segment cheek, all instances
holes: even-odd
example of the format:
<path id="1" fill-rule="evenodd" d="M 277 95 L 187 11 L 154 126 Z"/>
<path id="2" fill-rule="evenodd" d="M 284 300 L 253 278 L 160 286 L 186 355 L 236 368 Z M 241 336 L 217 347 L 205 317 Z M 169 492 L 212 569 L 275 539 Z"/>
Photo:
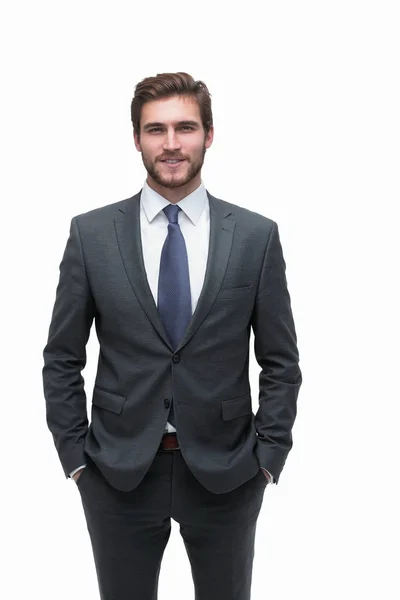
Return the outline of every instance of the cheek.
<path id="1" fill-rule="evenodd" d="M 153 162 L 157 160 L 157 158 L 161 155 L 162 151 L 161 149 L 155 148 L 151 146 L 146 146 L 144 149 L 142 145 L 142 152 L 145 158 L 148 160 Z"/>
<path id="2" fill-rule="evenodd" d="M 193 142 L 192 144 L 186 146 L 185 151 L 186 149 L 187 154 L 194 156 L 202 155 L 203 147 L 202 143 L 197 142 Z"/>

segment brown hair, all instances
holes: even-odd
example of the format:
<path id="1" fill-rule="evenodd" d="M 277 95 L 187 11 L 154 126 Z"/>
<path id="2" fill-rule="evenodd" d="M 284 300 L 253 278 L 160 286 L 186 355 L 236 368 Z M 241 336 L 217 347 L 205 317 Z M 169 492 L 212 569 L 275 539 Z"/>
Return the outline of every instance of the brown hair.
<path id="1" fill-rule="evenodd" d="M 207 134 L 213 123 L 211 104 L 211 96 L 205 83 L 199 80 L 195 81 L 192 76 L 184 72 L 178 72 L 176 73 L 162 73 L 152 77 L 148 77 L 144 79 L 136 85 L 133 99 L 131 105 L 131 118 L 134 130 L 139 137 L 140 135 L 140 122 L 142 106 L 148 101 L 175 96 L 187 96 L 194 97 L 197 101 L 199 105 L 201 118 L 204 130 Z"/>

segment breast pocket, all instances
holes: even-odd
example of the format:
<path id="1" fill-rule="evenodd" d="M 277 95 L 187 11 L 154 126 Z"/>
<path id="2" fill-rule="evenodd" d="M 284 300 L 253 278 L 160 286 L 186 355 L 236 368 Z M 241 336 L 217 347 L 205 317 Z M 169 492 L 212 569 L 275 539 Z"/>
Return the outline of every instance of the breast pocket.
<path id="1" fill-rule="evenodd" d="M 250 295 L 253 286 L 251 284 L 244 286 L 229 288 L 221 288 L 217 296 L 217 299 L 236 299 L 244 298 Z"/>

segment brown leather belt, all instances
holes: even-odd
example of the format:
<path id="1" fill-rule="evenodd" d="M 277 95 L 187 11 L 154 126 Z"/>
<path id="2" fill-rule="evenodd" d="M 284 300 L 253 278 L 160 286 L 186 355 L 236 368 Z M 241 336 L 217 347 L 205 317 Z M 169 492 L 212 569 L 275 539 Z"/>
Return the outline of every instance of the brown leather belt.
<path id="1" fill-rule="evenodd" d="M 179 445 L 176 433 L 167 433 L 163 435 L 162 440 L 159 447 L 165 450 L 172 450 L 179 449 Z"/>

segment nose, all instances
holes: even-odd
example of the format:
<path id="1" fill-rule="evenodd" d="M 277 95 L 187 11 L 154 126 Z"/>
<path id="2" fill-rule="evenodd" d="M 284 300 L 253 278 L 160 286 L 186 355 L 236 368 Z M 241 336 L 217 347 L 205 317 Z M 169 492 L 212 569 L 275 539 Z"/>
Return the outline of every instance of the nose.
<path id="1" fill-rule="evenodd" d="M 163 144 L 164 151 L 165 150 L 174 151 L 179 149 L 181 148 L 181 144 L 179 140 L 179 136 L 178 136 L 173 128 L 169 129 L 168 129 L 164 137 Z"/>

